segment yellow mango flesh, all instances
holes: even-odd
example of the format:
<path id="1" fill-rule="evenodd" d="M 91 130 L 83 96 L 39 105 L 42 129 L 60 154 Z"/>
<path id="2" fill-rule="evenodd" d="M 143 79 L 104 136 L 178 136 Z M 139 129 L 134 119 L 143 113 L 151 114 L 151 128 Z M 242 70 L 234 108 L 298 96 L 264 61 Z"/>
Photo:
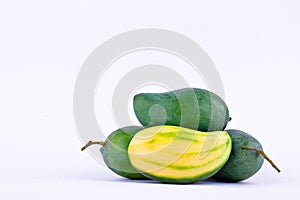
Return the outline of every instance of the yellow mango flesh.
<path id="1" fill-rule="evenodd" d="M 231 149 L 231 140 L 227 132 L 223 131 L 207 132 L 202 132 L 175 126 L 157 126 L 145 129 L 137 133 L 131 141 L 128 148 L 129 159 L 134 167 L 140 171 L 152 176 L 168 179 L 192 179 L 196 177 L 200 179 L 208 174 L 216 172 L 225 164 L 229 157 Z"/>

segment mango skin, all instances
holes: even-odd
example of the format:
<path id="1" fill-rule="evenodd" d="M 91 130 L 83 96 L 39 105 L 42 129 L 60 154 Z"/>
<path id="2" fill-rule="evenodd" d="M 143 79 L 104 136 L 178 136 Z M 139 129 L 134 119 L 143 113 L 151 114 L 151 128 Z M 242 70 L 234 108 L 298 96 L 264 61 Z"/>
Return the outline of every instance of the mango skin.
<path id="1" fill-rule="evenodd" d="M 213 178 L 220 181 L 225 182 L 237 182 L 242 181 L 249 178 L 259 171 L 263 164 L 264 159 L 261 155 L 257 155 L 255 150 L 250 150 L 242 149 L 241 146 L 245 146 L 263 150 L 261 145 L 258 140 L 257 140 L 252 136 L 242 131 L 238 130 L 230 129 L 232 130 L 226 130 L 230 136 L 232 140 L 232 149 L 231 154 L 228 160 L 224 166 Z"/>
<path id="2" fill-rule="evenodd" d="M 179 126 L 196 130 L 208 132 L 224 130 L 230 118 L 228 108 L 224 101 L 220 97 L 213 93 L 203 89 L 195 88 L 185 88 L 163 93 L 143 93 L 135 95 L 133 100 L 135 114 L 140 122 L 144 127 L 163 125 Z"/>
<path id="3" fill-rule="evenodd" d="M 131 179 L 148 179 L 143 175 L 136 170 L 130 163 L 127 150 L 128 150 L 128 146 L 131 140 L 135 134 L 139 131 L 143 129 L 143 127 L 137 126 L 129 126 L 117 130 L 111 133 L 106 140 L 104 145 L 100 148 L 100 151 L 106 164 L 108 167 L 110 169 L 117 174 L 123 177 Z"/>

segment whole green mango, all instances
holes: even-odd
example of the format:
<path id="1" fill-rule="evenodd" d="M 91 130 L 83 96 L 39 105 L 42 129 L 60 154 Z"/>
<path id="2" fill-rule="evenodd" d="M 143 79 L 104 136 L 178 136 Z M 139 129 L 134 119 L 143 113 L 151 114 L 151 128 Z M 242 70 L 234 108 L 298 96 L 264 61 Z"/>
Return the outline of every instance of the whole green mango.
<path id="1" fill-rule="evenodd" d="M 262 146 L 259 141 L 249 134 L 239 130 L 226 130 L 230 136 L 232 141 L 232 150 L 229 158 L 225 165 L 221 169 L 214 177 L 216 179 L 220 181 L 227 182 L 237 182 L 242 181 L 249 178 L 255 174 L 259 171 L 263 164 L 265 159 L 279 172 L 281 171 L 277 167 L 266 155 L 263 151 Z"/>
<path id="2" fill-rule="evenodd" d="M 107 166 L 110 169 L 117 174 L 123 177 L 131 179 L 148 179 L 143 175 L 136 170 L 131 164 L 129 160 L 128 153 L 128 147 L 131 140 L 136 133 L 143 129 L 143 127 L 137 126 L 130 126 L 118 129 L 111 133 L 105 141 L 105 142 L 100 141 L 98 142 L 94 142 L 90 141 L 80 150 L 83 150 L 90 146 L 90 145 L 97 144 L 101 145 L 100 151 Z"/>
<path id="3" fill-rule="evenodd" d="M 228 108 L 224 101 L 220 97 L 213 93 L 203 89 L 195 88 L 185 88 L 177 90 L 163 93 L 143 93 L 135 95 L 133 100 L 135 114 L 142 125 L 148 127 L 148 126 L 167 125 L 179 126 L 201 131 L 219 131 L 224 130 L 229 120 L 230 120 Z"/>

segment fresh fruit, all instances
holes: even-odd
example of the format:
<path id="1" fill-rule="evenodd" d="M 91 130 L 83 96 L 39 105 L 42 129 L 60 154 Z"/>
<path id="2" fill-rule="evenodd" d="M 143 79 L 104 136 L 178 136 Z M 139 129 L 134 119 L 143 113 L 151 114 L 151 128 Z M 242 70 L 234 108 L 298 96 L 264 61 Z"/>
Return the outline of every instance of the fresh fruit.
<path id="1" fill-rule="evenodd" d="M 228 108 L 223 100 L 215 94 L 206 90 L 195 88 L 185 88 L 169 92 L 161 93 L 142 93 L 134 96 L 134 110 L 137 117 L 141 124 L 144 126 L 171 125 L 184 127 L 201 131 L 219 131 L 224 129 L 230 120 Z"/>
<path id="2" fill-rule="evenodd" d="M 277 171 L 281 172 L 265 154 L 261 145 L 258 140 L 246 133 L 242 131 L 238 130 L 226 130 L 230 136 L 232 140 L 232 149 L 231 154 L 228 160 L 224 166 L 214 177 L 216 179 L 220 181 L 229 182 L 237 182 L 242 181 L 252 176 L 263 166 L 264 158 L 268 160 Z"/>
<path id="3" fill-rule="evenodd" d="M 144 175 L 152 179 L 167 183 L 179 183 L 183 184 L 196 182 L 213 176 L 226 162 L 229 157 L 231 150 L 231 140 L 227 132 L 223 131 L 209 132 L 202 132 L 176 126 L 156 126 L 141 130 L 134 136 L 129 145 L 128 150 L 129 159 L 133 167 L 140 171 Z"/>
<path id="4" fill-rule="evenodd" d="M 130 142 L 134 135 L 139 131 L 143 129 L 143 127 L 135 126 L 129 126 L 117 130 L 111 133 L 108 137 L 105 142 L 94 142 L 90 141 L 81 149 L 82 151 L 91 145 L 96 144 L 103 145 L 100 149 L 102 155 L 105 163 L 112 171 L 121 176 L 131 179 L 148 179 L 141 174 L 135 169 L 132 166 L 129 160 L 128 155 L 127 149 Z"/>

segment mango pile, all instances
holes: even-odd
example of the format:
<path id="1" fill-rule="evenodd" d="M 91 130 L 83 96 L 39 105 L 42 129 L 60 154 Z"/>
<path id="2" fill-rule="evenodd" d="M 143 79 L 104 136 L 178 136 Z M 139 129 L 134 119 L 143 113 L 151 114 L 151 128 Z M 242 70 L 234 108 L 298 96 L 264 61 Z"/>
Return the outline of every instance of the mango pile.
<path id="1" fill-rule="evenodd" d="M 278 168 L 267 156 L 264 152 L 262 146 L 259 141 L 249 134 L 242 131 L 233 129 L 225 130 L 228 123 L 231 119 L 227 105 L 219 96 L 207 90 L 196 88 L 185 88 L 163 93 L 142 93 L 134 96 L 133 105 L 135 114 L 142 126 L 130 126 L 121 128 L 111 133 L 105 141 L 89 142 L 80 150 L 83 150 L 92 145 L 97 144 L 101 145 L 100 151 L 108 168 L 117 174 L 123 177 L 136 180 L 151 179 L 165 183 L 182 184 L 189 184 L 208 179 L 217 181 L 228 182 L 237 182 L 245 180 L 254 175 L 262 166 L 265 159 L 279 172 Z"/>

